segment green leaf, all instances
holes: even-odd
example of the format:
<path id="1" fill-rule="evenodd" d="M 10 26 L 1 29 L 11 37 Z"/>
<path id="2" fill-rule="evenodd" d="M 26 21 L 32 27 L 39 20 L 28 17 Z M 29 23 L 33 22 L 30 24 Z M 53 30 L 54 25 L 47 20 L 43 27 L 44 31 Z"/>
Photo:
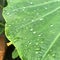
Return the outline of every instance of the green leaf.
<path id="1" fill-rule="evenodd" d="M 12 58 L 14 59 L 18 57 L 19 56 L 17 50 L 15 48 L 12 54 Z"/>
<path id="2" fill-rule="evenodd" d="M 5 32 L 5 33 L 7 37 L 13 44 L 16 48 L 19 55 L 22 60 L 60 60 L 60 0 L 8 0 L 9 4 L 8 5 L 4 10 L 4 16 L 6 21 Z"/>

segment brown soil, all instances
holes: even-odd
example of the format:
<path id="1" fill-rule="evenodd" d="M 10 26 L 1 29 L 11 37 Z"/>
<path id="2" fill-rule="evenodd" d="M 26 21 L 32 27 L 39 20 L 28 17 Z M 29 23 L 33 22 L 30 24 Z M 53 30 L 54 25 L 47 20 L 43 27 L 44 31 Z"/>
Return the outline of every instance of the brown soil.
<path id="1" fill-rule="evenodd" d="M 3 36 L 4 35 L 0 36 L 0 60 L 3 60 L 5 52 L 5 39 L 4 41 L 5 37 Z"/>

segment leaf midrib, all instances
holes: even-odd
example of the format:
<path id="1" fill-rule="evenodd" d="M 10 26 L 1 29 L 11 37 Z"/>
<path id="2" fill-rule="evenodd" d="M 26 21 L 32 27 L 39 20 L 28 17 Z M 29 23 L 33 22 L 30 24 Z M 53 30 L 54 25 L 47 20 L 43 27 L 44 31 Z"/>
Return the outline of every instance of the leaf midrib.
<path id="1" fill-rule="evenodd" d="M 52 42 L 47 50 L 44 54 L 41 60 L 44 60 L 45 57 L 49 51 L 53 46 L 60 36 L 60 32 Z"/>

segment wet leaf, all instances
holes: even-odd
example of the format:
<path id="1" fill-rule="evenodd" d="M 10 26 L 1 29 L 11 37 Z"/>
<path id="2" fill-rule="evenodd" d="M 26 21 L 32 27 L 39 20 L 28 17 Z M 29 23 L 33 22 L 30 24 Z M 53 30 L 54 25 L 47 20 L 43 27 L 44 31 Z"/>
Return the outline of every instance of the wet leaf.
<path id="1" fill-rule="evenodd" d="M 57 60 L 57 59 L 59 60 L 60 58 L 60 38 L 59 40 L 60 36 L 60 0 L 9 0 L 9 2 L 8 0 L 9 4 L 4 10 L 4 14 L 3 14 L 5 18 L 6 22 L 5 31 L 5 33 L 7 37 L 12 43 L 16 48 L 19 55 L 22 60 Z"/>

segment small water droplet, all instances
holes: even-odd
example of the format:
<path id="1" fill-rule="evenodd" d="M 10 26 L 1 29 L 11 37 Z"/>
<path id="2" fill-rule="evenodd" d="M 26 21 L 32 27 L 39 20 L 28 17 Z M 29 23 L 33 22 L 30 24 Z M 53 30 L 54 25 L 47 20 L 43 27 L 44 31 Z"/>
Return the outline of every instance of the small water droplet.
<path id="1" fill-rule="evenodd" d="M 27 7 L 22 7 L 25 9 Z"/>
<path id="2" fill-rule="evenodd" d="M 38 38 L 37 40 L 39 41 L 41 39 Z"/>
<path id="3" fill-rule="evenodd" d="M 11 26 L 10 24 L 9 26 Z"/>
<path id="4" fill-rule="evenodd" d="M 38 16 L 39 14 L 40 13 L 35 14 Z"/>
<path id="5" fill-rule="evenodd" d="M 31 21 L 34 22 L 34 20 Z"/>
<path id="6" fill-rule="evenodd" d="M 52 54 L 53 57 L 55 57 L 55 54 Z"/>
<path id="7" fill-rule="evenodd" d="M 33 31 L 33 28 L 31 28 L 30 31 Z"/>
<path id="8" fill-rule="evenodd" d="M 47 9 L 47 7 L 45 7 L 43 8 Z"/>
<path id="9" fill-rule="evenodd" d="M 41 41 L 41 45 L 42 44 L 45 42 Z"/>
<path id="10" fill-rule="evenodd" d="M 29 42 L 29 45 L 31 45 L 31 42 Z"/>
<path id="11" fill-rule="evenodd" d="M 41 35 L 42 34 L 37 35 L 40 37 Z"/>
<path id="12" fill-rule="evenodd" d="M 26 7 L 23 7 L 22 11 L 23 10 L 24 11 Z"/>
<path id="13" fill-rule="evenodd" d="M 47 55 L 50 56 L 50 54 Z"/>
<path id="14" fill-rule="evenodd" d="M 52 50 L 49 51 L 52 52 Z"/>
<path id="15" fill-rule="evenodd" d="M 49 25 L 52 27 L 53 27 L 53 24 Z"/>
<path id="16" fill-rule="evenodd" d="M 38 51 L 34 52 L 37 54 L 38 54 Z"/>
<path id="17" fill-rule="evenodd" d="M 15 12 L 17 10 L 15 9 L 12 11 Z"/>
<path id="18" fill-rule="evenodd" d="M 34 31 L 33 34 L 36 34 L 36 31 Z"/>
<path id="19" fill-rule="evenodd" d="M 27 19 L 24 18 L 23 20 L 25 21 Z"/>
<path id="20" fill-rule="evenodd" d="M 42 21 L 44 19 L 42 18 L 39 20 Z"/>
<path id="21" fill-rule="evenodd" d="M 26 36 L 25 39 L 27 39 Z"/>
<path id="22" fill-rule="evenodd" d="M 40 51 L 40 48 L 37 48 L 34 50 L 39 51 Z"/>
<path id="23" fill-rule="evenodd" d="M 31 1 L 30 4 L 33 4 Z"/>
<path id="24" fill-rule="evenodd" d="M 9 15 L 9 13 L 6 14 Z"/>
<path id="25" fill-rule="evenodd" d="M 37 45 L 40 43 L 36 42 L 36 46 Z"/>

